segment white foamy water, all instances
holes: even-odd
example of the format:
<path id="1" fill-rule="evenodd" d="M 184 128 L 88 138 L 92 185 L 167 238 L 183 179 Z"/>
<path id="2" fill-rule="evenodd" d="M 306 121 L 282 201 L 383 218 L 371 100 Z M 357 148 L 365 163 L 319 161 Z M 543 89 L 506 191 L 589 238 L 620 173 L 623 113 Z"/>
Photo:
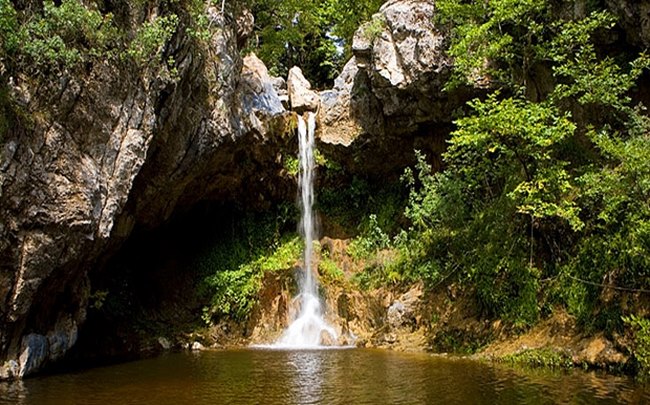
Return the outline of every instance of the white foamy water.
<path id="1" fill-rule="evenodd" d="M 337 344 L 338 336 L 337 332 L 324 320 L 322 307 L 318 294 L 317 282 L 313 274 L 312 264 L 313 244 L 315 233 L 313 209 L 314 197 L 314 188 L 313 184 L 315 167 L 314 156 L 314 147 L 315 117 L 314 113 L 309 112 L 307 122 L 299 115 L 298 124 L 300 173 L 299 171 L 299 186 L 301 214 L 300 230 L 304 240 L 303 272 L 300 284 L 300 293 L 294 300 L 298 307 L 297 315 L 288 328 L 274 346 L 281 348 L 314 348 L 321 347 L 325 342 L 330 345 Z"/>

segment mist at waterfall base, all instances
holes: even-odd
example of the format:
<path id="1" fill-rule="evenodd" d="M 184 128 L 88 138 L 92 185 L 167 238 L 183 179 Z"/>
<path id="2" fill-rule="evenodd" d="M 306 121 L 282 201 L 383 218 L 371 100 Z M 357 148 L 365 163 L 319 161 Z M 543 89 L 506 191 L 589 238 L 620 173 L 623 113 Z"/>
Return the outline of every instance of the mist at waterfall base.
<path id="1" fill-rule="evenodd" d="M 299 160 L 300 165 L 299 178 L 299 197 L 301 212 L 300 231 L 304 241 L 302 277 L 300 281 L 300 294 L 294 298 L 294 303 L 299 309 L 296 316 L 280 338 L 273 346 L 277 348 L 304 349 L 323 347 L 324 340 L 333 345 L 338 339 L 337 332 L 324 320 L 322 305 L 318 296 L 318 290 L 317 281 L 314 276 L 312 266 L 313 244 L 315 233 L 313 206 L 314 202 L 314 182 L 315 163 L 314 158 L 315 136 L 315 115 L 309 111 L 306 123 L 302 116 L 298 116 Z"/>

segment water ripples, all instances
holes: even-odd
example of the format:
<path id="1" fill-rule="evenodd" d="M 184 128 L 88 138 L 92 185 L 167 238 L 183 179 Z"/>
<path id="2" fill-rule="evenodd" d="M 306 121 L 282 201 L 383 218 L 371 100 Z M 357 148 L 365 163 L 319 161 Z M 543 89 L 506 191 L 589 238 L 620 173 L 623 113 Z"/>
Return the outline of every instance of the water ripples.
<path id="1" fill-rule="evenodd" d="M 553 372 L 546 370 L 527 370 L 460 359 L 450 359 L 420 354 L 404 354 L 375 350 L 272 350 L 255 349 L 173 354 L 152 359 L 66 374 L 38 377 L 20 382 L 0 383 L 0 404 L 153 404 L 466 404 L 516 403 L 521 404 L 597 404 L 650 403 L 650 388 L 627 378 L 582 371 L 566 372 Z"/>

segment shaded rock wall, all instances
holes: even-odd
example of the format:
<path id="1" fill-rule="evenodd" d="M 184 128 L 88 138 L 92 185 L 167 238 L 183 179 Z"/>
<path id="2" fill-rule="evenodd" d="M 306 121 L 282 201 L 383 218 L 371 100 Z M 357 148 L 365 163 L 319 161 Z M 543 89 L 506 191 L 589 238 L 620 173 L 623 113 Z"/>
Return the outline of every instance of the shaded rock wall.
<path id="1" fill-rule="evenodd" d="M 621 24 L 625 30 L 629 42 L 637 46 L 646 47 L 650 46 L 650 1 L 644 0 L 606 0 L 606 3 L 613 13 L 619 17 Z"/>

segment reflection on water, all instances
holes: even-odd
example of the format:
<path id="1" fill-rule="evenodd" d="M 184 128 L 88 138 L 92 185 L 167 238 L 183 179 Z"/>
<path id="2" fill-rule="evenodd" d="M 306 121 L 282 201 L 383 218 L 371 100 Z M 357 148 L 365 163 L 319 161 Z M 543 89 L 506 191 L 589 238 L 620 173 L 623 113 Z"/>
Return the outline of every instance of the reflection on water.
<path id="1" fill-rule="evenodd" d="M 313 404 L 320 403 L 323 399 L 321 395 L 323 388 L 323 378 L 322 361 L 323 357 L 317 351 L 299 351 L 287 352 L 289 364 L 293 367 L 292 385 L 291 386 L 293 393 L 292 397 L 300 397 L 302 403 L 309 404 Z"/>
<path id="2" fill-rule="evenodd" d="M 350 350 L 235 350 L 211 352 L 170 354 L 159 358 L 65 374 L 33 378 L 22 382 L 0 383 L 0 404 L 234 404 L 492 404 L 496 403 L 551 404 L 559 403 L 588 404 L 650 403 L 650 387 L 637 383 L 626 377 L 607 376 L 592 372 L 553 372 L 545 370 L 525 370 L 465 360 L 455 360 L 420 354 L 403 354 L 383 351 L 354 349 Z"/>

